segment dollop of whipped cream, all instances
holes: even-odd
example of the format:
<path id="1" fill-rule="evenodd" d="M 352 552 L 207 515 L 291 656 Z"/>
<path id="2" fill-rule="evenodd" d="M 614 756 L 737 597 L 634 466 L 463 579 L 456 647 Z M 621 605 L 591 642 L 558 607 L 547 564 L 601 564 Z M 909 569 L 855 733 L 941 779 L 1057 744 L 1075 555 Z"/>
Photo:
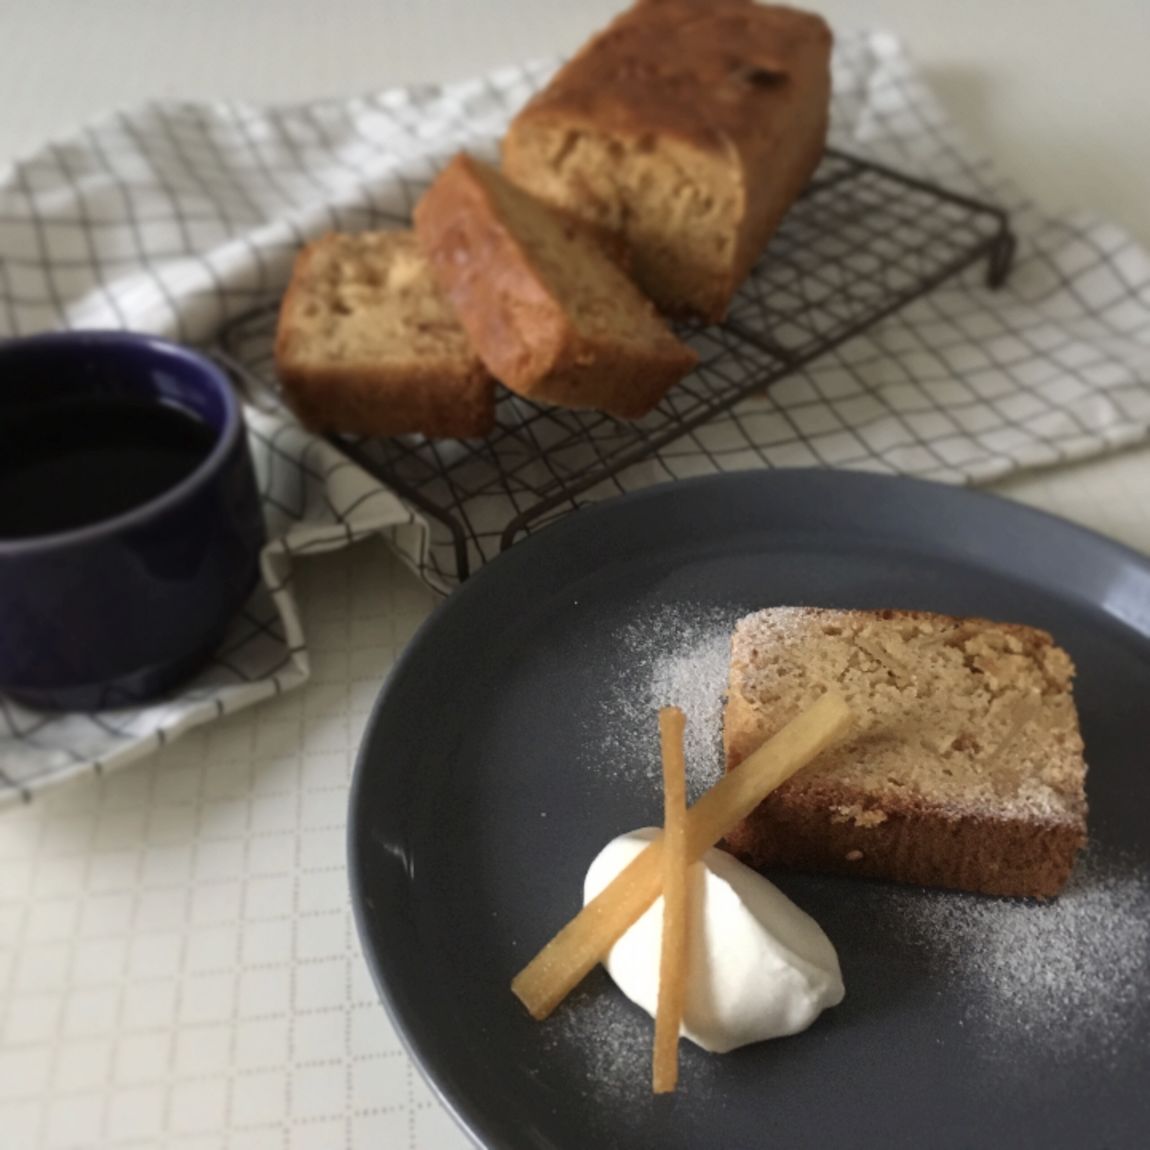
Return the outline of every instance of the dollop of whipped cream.
<path id="1" fill-rule="evenodd" d="M 836 950 L 818 924 L 765 878 L 722 850 L 710 849 L 692 869 L 689 885 L 691 901 L 689 929 L 688 982 L 681 1034 L 706 1050 L 723 1053 L 742 1045 L 800 1032 L 810 1026 L 823 1010 L 842 1001 L 845 992 Z M 654 1017 L 657 1006 L 663 911 L 661 896 L 614 945 L 605 964 L 610 975 L 626 996 Z M 602 850 L 589 867 L 584 884 L 584 903 L 590 901 L 652 841 L 661 836 L 658 828 L 645 828 L 619 836 Z"/>

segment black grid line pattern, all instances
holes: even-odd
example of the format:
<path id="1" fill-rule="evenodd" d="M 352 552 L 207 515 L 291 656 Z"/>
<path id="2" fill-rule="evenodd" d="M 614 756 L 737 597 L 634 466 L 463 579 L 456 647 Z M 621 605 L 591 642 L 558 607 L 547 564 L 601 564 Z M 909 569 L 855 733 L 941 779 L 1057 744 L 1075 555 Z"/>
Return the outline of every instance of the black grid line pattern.
<path id="1" fill-rule="evenodd" d="M 51 328 L 129 328 L 194 343 L 210 343 L 221 324 L 281 290 L 300 243 L 330 229 L 352 230 L 403 223 L 434 170 L 461 145 L 493 158 L 494 142 L 511 109 L 522 103 L 554 64 L 503 69 L 483 79 L 453 85 L 388 91 L 348 101 L 332 101 L 267 111 L 240 105 L 156 104 L 94 124 L 69 141 L 47 147 L 0 178 L 0 336 L 28 334 Z"/>
<path id="2" fill-rule="evenodd" d="M 219 681 L 195 684 L 142 717 L 128 707 L 99 717 L 36 715 L 0 700 L 0 799 L 27 797 L 35 788 L 87 771 L 114 767 L 199 723 L 302 681 L 309 671 L 292 590 L 292 558 L 383 530 L 426 581 L 448 590 L 463 558 L 474 566 L 510 537 L 590 500 L 658 481 L 734 468 L 809 465 L 864 467 L 958 482 L 985 482 L 1024 467 L 1082 458 L 1145 438 L 1150 420 L 1150 259 L 1123 231 L 1087 215 L 1048 219 L 961 139 L 892 37 L 860 33 L 838 37 L 831 136 L 835 147 L 902 172 L 900 196 L 886 200 L 882 171 L 837 183 L 831 159 L 814 191 L 787 222 L 724 331 L 687 333 L 703 354 L 703 368 L 668 400 L 680 434 L 666 439 L 656 422 L 623 431 L 603 419 L 548 415 L 505 397 L 501 404 L 501 446 L 513 478 L 492 479 L 490 445 L 438 444 L 434 465 L 475 491 L 457 535 L 430 514 L 426 444 L 345 444 L 343 455 L 284 421 L 281 413 L 252 411 L 253 444 L 276 548 L 265 563 L 265 590 L 282 625 L 282 643 L 259 602 L 235 633 L 267 651 L 267 666 L 243 683 L 221 663 Z M 418 195 L 448 156 L 461 147 L 491 157 L 508 118 L 550 75 L 556 62 L 540 60 L 468 81 L 276 109 L 160 103 L 106 118 L 0 172 L 0 337 L 71 328 L 128 328 L 210 347 L 226 325 L 279 299 L 299 244 L 324 232 L 404 224 Z M 1018 259 L 1007 287 L 990 294 L 983 267 L 960 272 L 946 254 L 975 247 L 967 206 L 953 196 L 918 200 L 907 175 L 1003 207 L 1019 239 Z M 398 501 L 350 460 L 377 461 L 380 451 L 402 459 L 410 486 Z M 880 293 L 903 308 L 850 339 L 855 324 L 875 318 Z M 910 301 L 905 284 L 938 277 L 935 291 Z M 897 233 L 883 234 L 873 226 L 882 212 L 899 214 Z M 613 451 L 620 470 L 597 476 L 600 451 Z M 259 364 L 259 330 L 251 330 L 252 366 Z M 828 224 L 803 227 L 817 205 Z M 624 435 L 644 448 L 629 456 Z M 752 394 L 724 410 L 743 387 Z"/>

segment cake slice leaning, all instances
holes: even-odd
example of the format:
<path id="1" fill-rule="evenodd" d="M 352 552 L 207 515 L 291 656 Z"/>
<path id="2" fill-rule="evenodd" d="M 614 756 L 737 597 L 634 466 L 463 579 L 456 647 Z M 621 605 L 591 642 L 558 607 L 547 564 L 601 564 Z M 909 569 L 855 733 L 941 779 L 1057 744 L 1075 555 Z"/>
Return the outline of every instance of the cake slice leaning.
<path id="1" fill-rule="evenodd" d="M 756 867 L 782 866 L 1010 896 L 1054 897 L 1063 886 L 1086 839 L 1085 762 L 1071 686 L 1073 661 L 1045 632 L 1019 625 L 906 611 L 850 611 L 798 607 L 766 609 L 740 620 L 734 633 L 723 731 L 728 770 L 830 687 L 842 692 L 859 718 L 855 734 L 770 795 L 726 841 L 732 851 Z"/>
<path id="2" fill-rule="evenodd" d="M 442 286 L 485 365 L 508 388 L 525 397 L 565 407 L 598 410 L 629 420 L 644 415 L 694 366 L 697 356 L 674 336 L 654 308 L 584 228 L 515 187 L 492 167 L 460 154 L 441 173 L 414 210 L 415 230 Z"/>

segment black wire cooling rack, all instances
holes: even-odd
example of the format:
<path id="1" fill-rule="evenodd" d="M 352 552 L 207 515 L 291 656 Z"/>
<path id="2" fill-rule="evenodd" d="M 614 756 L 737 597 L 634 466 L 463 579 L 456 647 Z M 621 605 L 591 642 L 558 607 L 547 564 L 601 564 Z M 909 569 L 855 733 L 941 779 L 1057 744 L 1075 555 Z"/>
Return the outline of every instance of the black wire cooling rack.
<path id="1" fill-rule="evenodd" d="M 429 440 L 417 435 L 375 440 L 331 437 L 336 446 L 436 524 L 444 545 L 432 548 L 431 563 L 440 579 L 453 582 L 562 510 L 578 507 L 580 496 L 754 393 L 762 391 L 978 262 L 986 261 L 988 284 L 998 287 L 1009 272 L 1015 245 L 1006 213 L 991 205 L 839 151 L 828 151 L 812 183 L 793 207 L 720 326 L 682 325 L 678 332 L 699 354 L 699 365 L 649 415 L 636 422 L 534 404 L 500 389 L 494 431 L 483 440 Z M 236 319 L 223 330 L 217 352 L 251 402 L 262 406 L 279 405 L 272 352 L 278 300 Z"/>

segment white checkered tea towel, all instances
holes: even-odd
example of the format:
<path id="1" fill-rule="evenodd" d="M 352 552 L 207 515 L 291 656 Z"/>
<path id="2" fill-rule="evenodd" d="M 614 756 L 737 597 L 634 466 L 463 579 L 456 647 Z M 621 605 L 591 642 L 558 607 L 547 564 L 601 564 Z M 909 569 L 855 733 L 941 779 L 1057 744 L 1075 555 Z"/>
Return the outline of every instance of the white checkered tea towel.
<path id="1" fill-rule="evenodd" d="M 1022 468 L 1083 458 L 1145 439 L 1150 421 L 1150 257 L 1121 230 L 1088 215 L 1047 218 L 963 144 L 893 38 L 882 33 L 841 37 L 836 49 L 832 141 L 841 147 L 1008 207 L 1021 244 L 1008 287 L 992 294 L 977 274 L 963 275 L 751 400 L 614 478 L 612 491 L 672 478 L 748 466 L 850 466 L 963 482 L 986 482 Z M 0 337 L 67 328 L 122 328 L 210 346 L 222 325 L 281 293 L 299 244 L 329 229 L 352 230 L 407 223 L 414 200 L 447 157 L 462 147 L 490 157 L 509 117 L 553 71 L 553 61 L 501 70 L 467 83 L 392 90 L 354 99 L 269 110 L 233 104 L 158 104 L 111 116 L 37 152 L 0 175 Z M 410 565 L 443 590 L 450 585 L 434 555 L 445 543 L 401 500 L 285 416 L 248 410 L 249 429 L 270 527 L 263 581 L 210 666 L 184 689 L 152 705 L 95 714 L 36 714 L 0 696 L 0 801 L 28 799 L 34 791 L 81 773 L 125 764 L 191 727 L 304 682 L 308 673 L 306 640 L 291 586 L 294 559 L 382 532 Z"/>

